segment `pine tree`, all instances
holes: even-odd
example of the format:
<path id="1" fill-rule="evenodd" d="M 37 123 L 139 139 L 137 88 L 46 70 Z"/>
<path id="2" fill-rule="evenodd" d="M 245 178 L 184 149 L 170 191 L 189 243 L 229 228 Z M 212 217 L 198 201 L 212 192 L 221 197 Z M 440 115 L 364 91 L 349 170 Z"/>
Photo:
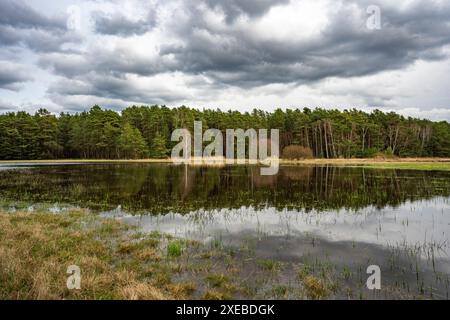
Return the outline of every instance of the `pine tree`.
<path id="1" fill-rule="evenodd" d="M 148 149 L 145 141 L 140 132 L 136 128 L 132 127 L 129 123 L 125 123 L 122 129 L 122 131 L 118 138 L 117 145 L 118 152 L 119 158 L 124 158 L 135 159 L 147 157 L 148 153 Z"/>
<path id="2" fill-rule="evenodd" d="M 166 158 L 167 156 L 168 149 L 166 147 L 166 141 L 164 137 L 160 134 L 158 132 L 153 140 L 153 141 L 150 152 L 151 157 L 160 159 L 162 158 Z"/>

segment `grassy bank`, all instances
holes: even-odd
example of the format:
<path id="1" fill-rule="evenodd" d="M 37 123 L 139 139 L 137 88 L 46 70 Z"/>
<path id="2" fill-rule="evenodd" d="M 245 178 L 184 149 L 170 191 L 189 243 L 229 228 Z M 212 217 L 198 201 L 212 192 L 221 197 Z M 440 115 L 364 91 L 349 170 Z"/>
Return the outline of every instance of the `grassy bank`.
<path id="1" fill-rule="evenodd" d="M 0 284 L 0 299 L 93 299 L 138 298 L 162 299 L 170 296 L 171 291 L 156 287 L 151 283 L 142 281 L 142 271 L 127 260 L 123 245 L 131 245 L 131 239 L 125 239 L 122 245 L 117 242 L 127 228 L 111 220 L 100 220 L 88 216 L 84 211 L 73 211 L 68 214 L 56 215 L 45 213 L 32 214 L 28 213 L 0 214 Z M 67 276 L 66 272 L 69 265 L 77 265 L 81 268 L 82 278 L 81 290 L 68 290 L 66 286 Z M 136 249 L 136 254 L 145 255 L 149 258 L 153 253 L 150 249 L 146 251 Z"/>
<path id="2" fill-rule="evenodd" d="M 282 160 L 281 163 L 287 165 L 321 165 L 344 166 L 350 167 L 355 166 L 359 167 L 383 169 L 395 169 L 418 170 L 432 171 L 433 170 L 450 171 L 450 159 L 444 158 L 405 158 L 383 159 L 375 159 L 370 158 L 366 159 L 322 159 L 300 160 Z"/>
<path id="3" fill-rule="evenodd" d="M 417 163 L 385 163 L 363 164 L 362 166 L 367 168 L 388 169 L 412 170 L 433 171 L 450 171 L 450 162 L 445 163 L 441 163 L 435 162 L 436 163 L 424 162 L 419 162 Z"/>

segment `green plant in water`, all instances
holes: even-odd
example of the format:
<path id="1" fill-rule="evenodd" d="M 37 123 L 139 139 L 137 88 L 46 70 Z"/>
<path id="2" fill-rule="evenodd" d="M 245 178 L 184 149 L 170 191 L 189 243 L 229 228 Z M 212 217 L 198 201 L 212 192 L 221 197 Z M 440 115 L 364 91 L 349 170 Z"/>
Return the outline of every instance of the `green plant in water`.
<path id="1" fill-rule="evenodd" d="M 178 257 L 182 255 L 183 251 L 183 245 L 181 241 L 177 240 L 169 243 L 167 247 L 167 252 L 168 256 L 173 257 Z"/>
<path id="2" fill-rule="evenodd" d="M 259 267 L 265 270 L 272 271 L 276 271 L 280 267 L 279 263 L 273 260 L 267 259 L 260 259 L 262 260 L 257 260 L 256 263 Z"/>

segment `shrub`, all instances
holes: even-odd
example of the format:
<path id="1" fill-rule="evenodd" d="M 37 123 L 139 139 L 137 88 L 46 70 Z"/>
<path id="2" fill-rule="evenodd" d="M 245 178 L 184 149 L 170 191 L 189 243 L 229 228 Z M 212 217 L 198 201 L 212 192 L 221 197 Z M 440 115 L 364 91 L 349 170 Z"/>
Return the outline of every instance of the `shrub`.
<path id="1" fill-rule="evenodd" d="M 357 152 L 356 153 L 356 157 L 359 158 L 372 158 L 376 156 L 378 152 L 379 151 L 375 148 L 366 148 L 368 149 L 361 150 Z"/>
<path id="2" fill-rule="evenodd" d="M 315 156 L 313 156 L 313 152 L 310 148 L 298 145 L 291 145 L 284 148 L 282 153 L 282 157 L 286 159 L 311 159 Z"/>

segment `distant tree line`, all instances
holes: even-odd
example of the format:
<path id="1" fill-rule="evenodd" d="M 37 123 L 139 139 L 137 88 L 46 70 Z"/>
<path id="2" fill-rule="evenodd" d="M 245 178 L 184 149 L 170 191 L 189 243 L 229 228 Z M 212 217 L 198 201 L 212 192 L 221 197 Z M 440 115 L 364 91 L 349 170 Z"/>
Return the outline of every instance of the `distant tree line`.
<path id="1" fill-rule="evenodd" d="M 286 149 L 290 155 L 295 149 L 291 146 L 301 146 L 304 153 L 320 158 L 339 158 L 372 157 L 378 154 L 406 157 L 450 157 L 450 124 L 444 121 L 438 122 L 402 116 L 393 112 L 385 113 L 378 110 L 368 113 L 353 109 L 344 111 L 320 109 L 284 110 L 278 109 L 271 113 L 260 110 L 242 113 L 237 111 L 199 110 L 185 107 L 173 108 L 162 106 L 134 106 L 127 108 L 120 113 L 95 106 L 88 111 L 74 114 L 62 113 L 56 116 L 42 108 L 33 115 L 22 111 L 0 115 L 0 160 L 28 159 L 49 159 L 76 158 L 95 159 L 163 158 L 170 155 L 170 150 L 177 143 L 170 140 L 173 129 L 186 128 L 193 130 L 194 120 L 203 121 L 203 129 L 212 128 L 223 130 L 225 136 L 225 129 L 250 128 L 280 129 L 280 150 Z"/>

